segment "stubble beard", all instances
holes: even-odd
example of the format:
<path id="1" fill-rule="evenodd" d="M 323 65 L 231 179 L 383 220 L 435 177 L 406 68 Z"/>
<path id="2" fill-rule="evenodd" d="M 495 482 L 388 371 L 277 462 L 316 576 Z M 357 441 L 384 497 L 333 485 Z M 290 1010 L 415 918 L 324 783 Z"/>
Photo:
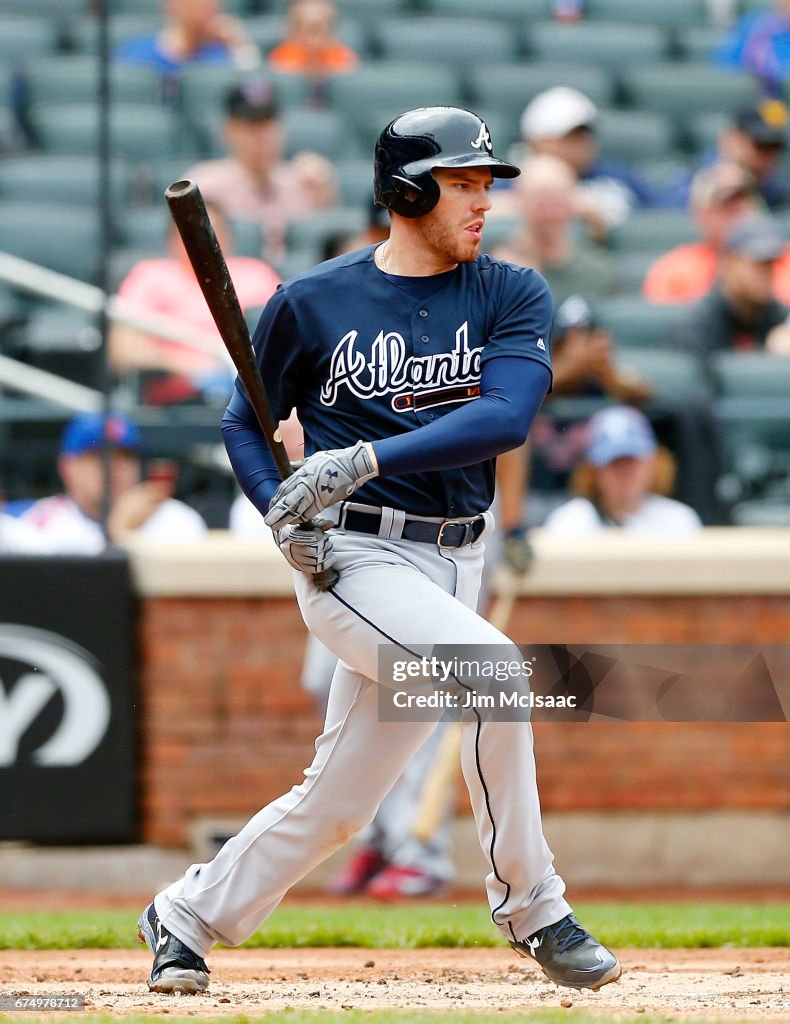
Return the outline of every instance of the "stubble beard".
<path id="1" fill-rule="evenodd" d="M 421 229 L 423 241 L 437 256 L 449 263 L 465 263 L 474 262 L 479 255 L 480 242 L 472 239 L 465 241 L 458 237 L 459 229 L 447 225 L 439 222 L 429 214 L 422 220 Z"/>

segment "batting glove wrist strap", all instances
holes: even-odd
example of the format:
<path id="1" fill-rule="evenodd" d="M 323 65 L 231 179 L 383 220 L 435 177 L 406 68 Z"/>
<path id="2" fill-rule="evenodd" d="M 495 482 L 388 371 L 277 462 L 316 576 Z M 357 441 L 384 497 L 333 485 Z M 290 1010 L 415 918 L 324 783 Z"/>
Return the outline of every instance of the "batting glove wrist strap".
<path id="1" fill-rule="evenodd" d="M 308 575 L 314 575 L 330 567 L 335 559 L 331 537 L 319 526 L 306 528 L 288 525 L 281 529 L 273 531 L 276 542 L 287 561 L 296 569 Z"/>
<path id="2" fill-rule="evenodd" d="M 316 453 L 304 461 L 289 478 L 282 483 L 273 496 L 265 521 L 273 530 L 278 530 L 288 523 L 311 520 L 320 514 L 322 510 L 349 497 L 354 491 L 368 480 L 378 475 L 378 468 L 372 446 L 359 440 L 353 447 Z"/>

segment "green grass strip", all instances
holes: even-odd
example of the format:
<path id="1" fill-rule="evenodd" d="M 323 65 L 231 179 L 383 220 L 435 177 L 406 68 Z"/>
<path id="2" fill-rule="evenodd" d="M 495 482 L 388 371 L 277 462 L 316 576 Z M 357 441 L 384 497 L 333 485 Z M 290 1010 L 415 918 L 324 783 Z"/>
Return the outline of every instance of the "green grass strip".
<path id="1" fill-rule="evenodd" d="M 485 947 L 505 944 L 491 923 L 487 906 L 476 904 L 403 904 L 387 906 L 349 902 L 345 904 L 298 904 L 282 906 L 246 945 L 253 948 L 362 947 L 372 948 Z M 674 903 L 617 904 L 613 902 L 581 904 L 575 909 L 582 923 L 604 943 L 616 947 L 658 948 L 790 946 L 790 904 Z M 135 948 L 137 911 L 107 910 L 63 912 L 0 912 L 0 949 Z"/>

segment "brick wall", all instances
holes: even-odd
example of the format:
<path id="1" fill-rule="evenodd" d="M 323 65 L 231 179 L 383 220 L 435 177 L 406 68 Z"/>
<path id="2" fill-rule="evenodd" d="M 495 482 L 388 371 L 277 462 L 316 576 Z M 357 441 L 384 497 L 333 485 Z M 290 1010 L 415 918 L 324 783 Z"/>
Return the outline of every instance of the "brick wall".
<path id="1" fill-rule="evenodd" d="M 141 600 L 140 637 L 141 836 L 147 841 L 170 845 L 186 844 L 189 821 L 195 817 L 245 817 L 298 782 L 311 757 L 319 722 L 298 683 L 305 631 L 291 597 L 148 597 Z M 611 724 L 577 725 L 537 724 L 536 741 L 542 802 L 545 810 L 609 810 L 790 809 L 790 729 L 784 724 L 695 725 Z M 513 607 L 508 632 L 518 643 L 722 642 L 785 643 L 790 632 L 790 596 L 719 594 L 715 596 L 522 596 Z"/>

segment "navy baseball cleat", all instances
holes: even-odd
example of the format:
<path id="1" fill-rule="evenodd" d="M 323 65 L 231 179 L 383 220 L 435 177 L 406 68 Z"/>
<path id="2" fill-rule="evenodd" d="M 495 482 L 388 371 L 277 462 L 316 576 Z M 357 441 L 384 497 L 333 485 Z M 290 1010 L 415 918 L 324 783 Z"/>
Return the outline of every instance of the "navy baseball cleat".
<path id="1" fill-rule="evenodd" d="M 559 986 L 596 991 L 606 984 L 618 980 L 621 974 L 621 968 L 617 957 L 580 926 L 574 915 L 570 914 L 558 922 L 540 929 L 527 939 L 519 942 L 511 942 L 511 946 L 522 956 L 535 959 L 549 979 Z"/>
<path id="2" fill-rule="evenodd" d="M 192 994 L 207 990 L 209 982 L 209 970 L 204 960 L 187 947 L 161 924 L 152 902 L 142 913 L 138 921 L 138 939 L 146 943 L 154 956 L 152 971 L 147 983 L 150 991 L 166 993 Z"/>

